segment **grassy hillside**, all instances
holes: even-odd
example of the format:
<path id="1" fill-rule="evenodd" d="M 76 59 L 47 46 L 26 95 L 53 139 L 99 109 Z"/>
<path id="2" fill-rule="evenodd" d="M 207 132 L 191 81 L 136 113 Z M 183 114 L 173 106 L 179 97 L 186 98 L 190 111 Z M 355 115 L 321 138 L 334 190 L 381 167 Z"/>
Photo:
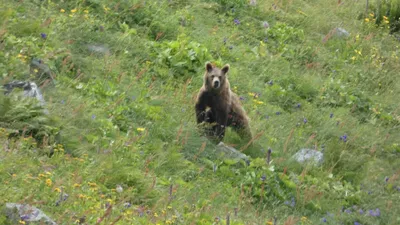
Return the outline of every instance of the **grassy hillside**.
<path id="1" fill-rule="evenodd" d="M 400 110 L 399 43 L 395 34 L 390 34 L 389 19 L 385 18 L 376 26 L 376 18 L 382 8 L 376 1 L 370 1 L 369 10 L 365 13 L 365 1 L 290 0 L 261 0 L 257 1 L 237 0 L 125 0 L 117 1 L 95 0 L 48 0 L 12 1 L 0 0 L 0 72 L 2 85 L 14 80 L 37 80 L 36 69 L 29 75 L 29 65 L 32 59 L 39 59 L 53 71 L 54 83 L 45 83 L 41 86 L 47 105 L 48 115 L 31 99 L 21 98 L 17 92 L 7 96 L 0 96 L 0 208 L 7 202 L 27 203 L 38 207 L 60 224 L 370 224 L 400 224 Z M 252 146 L 245 149 L 246 143 L 228 129 L 224 142 L 252 156 L 249 166 L 221 157 L 214 144 L 201 136 L 195 123 L 194 100 L 202 81 L 204 66 L 208 60 L 220 66 L 228 62 L 231 67 L 229 78 L 232 88 L 241 97 L 243 105 L 251 120 L 252 133 L 257 137 Z M 291 157 L 302 148 L 313 148 L 325 153 L 322 166 L 302 165 Z M 272 150 L 270 165 L 266 162 L 268 148 Z M 6 217 L 0 213 L 0 224 L 6 224 Z"/>

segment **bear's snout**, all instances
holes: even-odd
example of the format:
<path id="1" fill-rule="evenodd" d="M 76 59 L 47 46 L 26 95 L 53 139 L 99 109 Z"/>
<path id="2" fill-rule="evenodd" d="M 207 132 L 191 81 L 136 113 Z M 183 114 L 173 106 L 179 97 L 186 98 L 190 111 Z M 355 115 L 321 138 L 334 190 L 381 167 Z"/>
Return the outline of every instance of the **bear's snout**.
<path id="1" fill-rule="evenodd" d="M 214 78 L 213 81 L 212 85 L 213 83 L 213 88 L 217 89 L 218 88 L 220 87 L 220 82 L 218 78 Z"/>

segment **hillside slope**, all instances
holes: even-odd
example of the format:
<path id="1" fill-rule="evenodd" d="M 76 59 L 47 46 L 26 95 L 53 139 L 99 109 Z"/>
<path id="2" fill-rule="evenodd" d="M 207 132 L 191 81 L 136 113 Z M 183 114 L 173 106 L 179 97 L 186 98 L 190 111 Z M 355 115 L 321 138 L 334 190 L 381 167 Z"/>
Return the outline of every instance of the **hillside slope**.
<path id="1" fill-rule="evenodd" d="M 379 27 L 374 23 L 376 4 L 370 3 L 369 15 L 365 15 L 365 1 L 336 1 L 316 0 L 298 1 L 192 0 L 158 1 L 128 0 L 10 1 L 0 0 L 0 72 L 3 85 L 14 80 L 30 80 L 38 82 L 38 69 L 29 70 L 32 60 L 38 60 L 51 69 L 54 82 L 45 82 L 41 87 L 49 114 L 45 114 L 35 101 L 18 96 L 15 89 L 11 95 L 0 95 L 0 191 L 0 208 L 9 202 L 24 203 L 36 206 L 60 224 L 365 224 L 400 224 L 400 180 L 400 110 L 399 43 L 384 21 Z M 220 156 L 215 144 L 200 136 L 195 123 L 194 100 L 203 80 L 204 66 L 208 60 L 220 66 L 228 62 L 231 67 L 229 78 L 232 89 L 241 97 L 243 105 L 251 120 L 252 133 L 256 136 L 253 146 L 244 149 L 245 144 L 234 132 L 228 131 L 224 142 L 252 156 L 250 166 Z M 292 156 L 302 148 L 315 149 L 324 153 L 324 160 L 321 166 L 302 165 L 294 161 Z M 7 224 L 7 217 L 0 213 L 0 224 Z M 267 159 L 268 149 L 272 150 L 269 165 Z M 26 224 L 22 217 L 19 224 Z"/>

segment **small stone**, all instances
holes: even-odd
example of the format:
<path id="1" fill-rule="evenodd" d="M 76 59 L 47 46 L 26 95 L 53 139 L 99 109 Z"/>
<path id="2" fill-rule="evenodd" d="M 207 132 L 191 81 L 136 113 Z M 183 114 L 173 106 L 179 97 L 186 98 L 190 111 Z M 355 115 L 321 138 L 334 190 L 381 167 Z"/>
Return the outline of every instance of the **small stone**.
<path id="1" fill-rule="evenodd" d="M 37 208 L 26 204 L 10 203 L 6 203 L 5 207 L 4 212 L 8 220 L 12 224 L 18 224 L 22 217 L 24 221 L 25 221 L 32 225 L 36 224 L 57 225 L 57 223 L 55 222 L 43 212 Z"/>
<path id="2" fill-rule="evenodd" d="M 314 163 L 318 165 L 321 165 L 323 161 L 323 153 L 319 151 L 312 149 L 302 149 L 294 155 L 294 158 L 297 162 L 302 163 L 309 162 Z"/>

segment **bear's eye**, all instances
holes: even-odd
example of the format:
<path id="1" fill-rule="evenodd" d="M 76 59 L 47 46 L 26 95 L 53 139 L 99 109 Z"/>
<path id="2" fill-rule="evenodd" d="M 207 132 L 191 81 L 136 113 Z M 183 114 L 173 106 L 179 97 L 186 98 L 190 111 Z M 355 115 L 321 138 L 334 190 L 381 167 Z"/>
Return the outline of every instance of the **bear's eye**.
<path id="1" fill-rule="evenodd" d="M 216 75 L 211 75 L 211 78 L 214 78 L 215 76 Z"/>

